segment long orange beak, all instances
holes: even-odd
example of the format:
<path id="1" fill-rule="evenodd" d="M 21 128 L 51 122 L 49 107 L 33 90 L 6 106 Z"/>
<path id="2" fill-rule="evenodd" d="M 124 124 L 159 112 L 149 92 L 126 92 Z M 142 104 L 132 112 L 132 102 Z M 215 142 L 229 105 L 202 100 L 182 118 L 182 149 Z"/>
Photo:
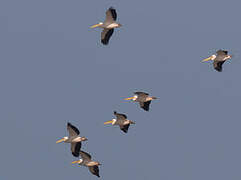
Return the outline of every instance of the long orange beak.
<path id="1" fill-rule="evenodd" d="M 61 139 L 55 142 L 57 143 L 55 144 L 63 142 L 65 139 L 63 138 Z"/>
<path id="2" fill-rule="evenodd" d="M 90 27 L 91 28 L 95 28 L 101 26 L 103 24 L 96 24 Z"/>
<path id="3" fill-rule="evenodd" d="M 76 161 L 73 161 L 72 164 L 79 163 L 80 163 L 80 160 Z"/>
<path id="4" fill-rule="evenodd" d="M 201 62 L 205 62 L 211 60 L 212 57 L 211 56 L 207 58 L 201 61 Z"/>
<path id="5" fill-rule="evenodd" d="M 128 97 L 130 98 L 125 98 L 125 100 L 131 100 L 135 98 L 133 97 Z"/>
<path id="6" fill-rule="evenodd" d="M 112 120 L 111 121 L 107 121 L 103 123 L 105 124 L 110 124 L 114 121 Z"/>

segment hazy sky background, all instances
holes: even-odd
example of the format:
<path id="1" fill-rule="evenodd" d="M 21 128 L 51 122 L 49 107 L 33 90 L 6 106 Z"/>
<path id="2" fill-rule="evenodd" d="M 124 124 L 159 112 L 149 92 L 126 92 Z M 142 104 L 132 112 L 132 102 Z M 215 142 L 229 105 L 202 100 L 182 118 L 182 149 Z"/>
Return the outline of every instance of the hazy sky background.
<path id="1" fill-rule="evenodd" d="M 101 179 L 110 180 L 136 179 L 141 180 L 154 179 L 177 180 L 241 180 L 241 107 L 241 70 L 240 51 L 241 43 L 240 2 L 235 0 L 224 1 L 216 0 L 161 0 L 152 1 L 126 0 L 40 0 L 0 0 L 0 123 L 1 148 L 0 159 L 0 180 L 25 179 L 37 180 L 52 179 L 64 180 L 69 179 L 99 179 L 88 172 L 88 168 L 71 165 L 72 160 L 77 160 L 70 154 L 70 144 L 56 144 L 55 141 L 67 135 L 66 125 L 68 121 L 78 127 L 82 136 L 86 136 L 89 140 L 83 143 L 82 149 L 92 154 L 93 159 L 101 162 L 100 173 Z M 108 46 L 103 46 L 100 42 L 100 29 L 90 29 L 89 26 L 104 20 L 106 11 L 111 5 L 117 9 L 118 21 L 124 26 L 114 32 Z M 220 48 L 226 49 L 235 56 L 230 62 L 226 62 L 222 73 L 215 72 L 211 63 L 200 63 L 202 59 L 208 57 Z M 135 91 L 145 91 L 160 98 L 151 104 L 150 112 L 145 112 L 134 103 L 123 101 Z M 103 125 L 105 121 L 112 119 L 114 110 L 127 114 L 128 118 L 137 123 L 129 128 L 128 135 L 121 132 L 118 127 Z"/>

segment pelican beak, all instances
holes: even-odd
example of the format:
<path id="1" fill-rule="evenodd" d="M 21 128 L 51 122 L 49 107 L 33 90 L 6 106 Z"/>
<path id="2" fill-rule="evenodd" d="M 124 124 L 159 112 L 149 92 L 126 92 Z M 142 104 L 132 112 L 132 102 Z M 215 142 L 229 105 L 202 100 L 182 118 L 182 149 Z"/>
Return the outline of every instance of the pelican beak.
<path id="1" fill-rule="evenodd" d="M 100 26 L 102 24 L 97 24 L 90 27 L 91 28 L 95 28 Z"/>
<path id="2" fill-rule="evenodd" d="M 114 121 L 112 120 L 111 121 L 107 121 L 103 123 L 105 124 L 110 124 Z"/>
<path id="3" fill-rule="evenodd" d="M 201 62 L 205 62 L 211 60 L 212 57 L 211 56 L 207 58 L 201 61 Z"/>
<path id="4" fill-rule="evenodd" d="M 128 97 L 130 98 L 125 98 L 125 100 L 131 100 L 135 98 L 133 97 Z"/>
<path id="5" fill-rule="evenodd" d="M 55 144 L 63 142 L 65 139 L 63 138 L 61 139 L 55 142 L 57 143 Z"/>
<path id="6" fill-rule="evenodd" d="M 73 161 L 72 164 L 79 163 L 80 163 L 80 160 L 76 161 Z"/>

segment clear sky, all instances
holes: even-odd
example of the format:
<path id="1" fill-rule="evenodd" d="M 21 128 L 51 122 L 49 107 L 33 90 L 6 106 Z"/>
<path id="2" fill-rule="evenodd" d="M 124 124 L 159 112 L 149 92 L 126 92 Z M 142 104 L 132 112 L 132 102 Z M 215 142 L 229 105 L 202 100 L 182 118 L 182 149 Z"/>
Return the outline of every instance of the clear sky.
<path id="1" fill-rule="evenodd" d="M 87 137 L 88 141 L 83 143 L 82 149 L 92 154 L 93 159 L 101 162 L 100 175 L 105 180 L 111 179 L 120 180 L 126 179 L 205 180 L 241 180 L 241 121 L 240 117 L 241 95 L 241 70 L 240 51 L 241 45 L 240 2 L 236 0 L 201 0 L 197 1 L 189 0 L 144 0 L 92 0 L 86 1 L 78 0 L 0 0 L 0 122 L 1 151 L 0 156 L 0 179 L 6 180 L 19 179 L 32 179 L 36 180 L 51 179 L 61 180 L 72 179 L 98 179 L 90 173 L 87 168 L 71 165 L 72 160 L 77 160 L 70 154 L 70 144 L 55 144 L 56 140 L 67 135 L 66 125 L 68 121 L 79 128 L 81 135 Z M 100 29 L 90 29 L 89 26 L 104 20 L 106 11 L 111 5 L 117 9 L 118 20 L 123 26 L 115 31 L 108 46 L 103 46 L 100 42 Z M 199 62 L 219 49 L 227 49 L 235 57 L 230 61 L 225 63 L 223 72 L 219 73 L 214 70 L 211 63 Z M 130 97 L 134 91 L 145 91 L 159 98 L 151 104 L 150 112 L 145 112 L 134 103 L 124 101 L 125 97 Z M 127 114 L 128 118 L 137 123 L 130 127 L 128 134 L 121 132 L 118 127 L 103 125 L 105 121 L 112 119 L 114 110 Z"/>

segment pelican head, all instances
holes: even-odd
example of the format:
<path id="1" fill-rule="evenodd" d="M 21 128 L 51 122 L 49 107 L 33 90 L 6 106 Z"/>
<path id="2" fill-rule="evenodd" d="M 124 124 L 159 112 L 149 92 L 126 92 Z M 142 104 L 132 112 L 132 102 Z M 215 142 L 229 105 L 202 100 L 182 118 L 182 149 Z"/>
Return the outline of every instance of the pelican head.
<path id="1" fill-rule="evenodd" d="M 80 160 L 74 161 L 71 163 L 73 164 L 77 163 L 80 164 L 83 162 L 83 159 L 78 159 Z"/>
<path id="2" fill-rule="evenodd" d="M 63 138 L 55 142 L 58 143 L 64 142 L 68 140 L 68 137 L 63 137 Z"/>
<path id="3" fill-rule="evenodd" d="M 110 124 L 114 125 L 115 124 L 117 120 L 115 119 L 110 120 L 112 121 L 107 121 L 103 123 L 106 124 Z"/>
<path id="4" fill-rule="evenodd" d="M 92 26 L 89 28 L 94 28 L 99 27 L 103 25 L 103 22 L 99 22 L 99 23 Z"/>
<path id="5" fill-rule="evenodd" d="M 214 60 L 216 57 L 216 55 L 213 55 L 201 61 L 204 62 L 211 60 Z"/>

